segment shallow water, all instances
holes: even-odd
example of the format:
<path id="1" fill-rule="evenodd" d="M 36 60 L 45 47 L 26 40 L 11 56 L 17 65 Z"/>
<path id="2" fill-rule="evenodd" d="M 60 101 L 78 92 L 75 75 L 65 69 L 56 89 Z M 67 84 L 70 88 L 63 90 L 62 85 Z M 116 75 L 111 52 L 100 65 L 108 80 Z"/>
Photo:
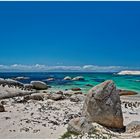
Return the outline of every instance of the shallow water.
<path id="1" fill-rule="evenodd" d="M 45 72 L 40 72 L 20 73 L 15 72 L 17 73 L 7 72 L 9 73 L 0 73 L 0 77 L 3 78 L 13 78 L 21 76 L 28 77 L 30 78 L 26 80 L 20 80 L 20 82 L 26 83 L 30 83 L 30 81 L 34 80 L 38 80 L 43 81 L 52 86 L 52 88 L 65 90 L 66 89 L 70 89 L 74 87 L 79 87 L 85 92 L 86 92 L 92 87 L 86 86 L 86 84 L 90 84 L 94 86 L 106 80 L 113 80 L 116 84 L 118 88 L 127 89 L 139 92 L 140 94 L 140 75 L 118 75 L 111 73 L 83 73 L 73 72 L 75 73 L 69 72 L 53 72 L 49 73 Z M 83 76 L 85 80 L 83 81 L 66 81 L 62 79 L 66 76 L 69 76 L 73 78 L 74 77 L 79 76 Z M 46 81 L 45 80 L 52 77 L 56 80 L 48 82 Z"/>

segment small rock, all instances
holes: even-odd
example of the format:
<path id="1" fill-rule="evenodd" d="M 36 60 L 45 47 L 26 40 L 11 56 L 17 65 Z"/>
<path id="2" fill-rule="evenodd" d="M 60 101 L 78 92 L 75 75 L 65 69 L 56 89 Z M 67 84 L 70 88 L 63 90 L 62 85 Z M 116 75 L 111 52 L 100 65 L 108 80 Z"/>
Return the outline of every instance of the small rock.
<path id="1" fill-rule="evenodd" d="M 55 100 L 55 101 L 62 100 L 64 97 L 60 94 L 53 93 L 48 95 L 48 99 Z"/>
<path id="2" fill-rule="evenodd" d="M 80 91 L 82 89 L 78 88 L 73 88 L 70 90 L 75 91 Z"/>
<path id="3" fill-rule="evenodd" d="M 54 78 L 49 78 L 45 81 L 54 81 L 56 79 Z"/>
<path id="4" fill-rule="evenodd" d="M 33 87 L 33 85 L 31 84 L 24 84 L 24 88 L 28 89 L 32 89 Z"/>
<path id="5" fill-rule="evenodd" d="M 92 87 L 94 86 L 90 84 L 86 84 L 86 86 Z"/>
<path id="6" fill-rule="evenodd" d="M 56 94 L 60 94 L 63 95 L 63 92 L 62 91 L 58 91 L 57 93 L 56 91 Z"/>
<path id="7" fill-rule="evenodd" d="M 75 102 L 79 102 L 80 101 L 81 102 L 85 100 L 85 96 L 81 94 L 75 94 L 70 97 L 70 101 Z"/>
<path id="8" fill-rule="evenodd" d="M 0 112 L 5 112 L 5 109 L 3 105 L 1 103 L 0 105 Z"/>
<path id="9" fill-rule="evenodd" d="M 72 80 L 72 78 L 68 76 L 67 76 L 63 79 L 66 80 Z"/>
<path id="10" fill-rule="evenodd" d="M 5 117 L 6 120 L 11 119 L 10 117 Z"/>
<path id="11" fill-rule="evenodd" d="M 85 117 L 78 117 L 76 118 L 75 118 L 69 121 L 71 122 L 68 123 L 68 127 L 67 130 L 71 132 L 76 132 L 80 134 L 83 134 L 92 132 L 94 127 L 93 126 L 90 122 L 87 121 Z"/>
<path id="12" fill-rule="evenodd" d="M 140 121 L 133 121 L 127 125 L 126 128 L 126 132 L 131 133 L 139 132 L 140 130 Z"/>
<path id="13" fill-rule="evenodd" d="M 78 81 L 83 81 L 84 79 L 84 77 L 82 76 L 78 76 L 74 78 L 71 80 Z"/>
<path id="14" fill-rule="evenodd" d="M 74 94 L 84 94 L 81 92 L 74 92 Z"/>
<path id="15" fill-rule="evenodd" d="M 23 127 L 25 128 L 21 128 L 20 131 L 21 133 L 23 131 L 28 132 L 29 130 L 29 128 Z"/>

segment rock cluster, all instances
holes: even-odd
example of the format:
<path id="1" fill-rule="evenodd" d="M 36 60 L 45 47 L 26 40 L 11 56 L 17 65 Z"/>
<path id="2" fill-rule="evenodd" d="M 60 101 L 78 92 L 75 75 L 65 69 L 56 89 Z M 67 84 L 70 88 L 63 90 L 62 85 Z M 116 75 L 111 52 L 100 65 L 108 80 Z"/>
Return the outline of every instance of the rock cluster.
<path id="1" fill-rule="evenodd" d="M 85 133 L 91 133 L 91 131 L 95 130 L 95 125 L 94 127 L 93 123 L 97 123 L 105 127 L 109 128 L 118 129 L 122 130 L 124 128 L 123 121 L 123 117 L 122 113 L 120 97 L 117 90 L 115 85 L 113 81 L 109 80 L 106 81 L 92 88 L 88 93 L 85 100 L 82 113 L 82 117 L 78 118 L 75 118 L 69 122 L 68 127 L 68 131 L 72 131 L 80 133 L 80 134 Z M 107 130 L 103 128 L 102 130 L 106 130 L 105 131 Z M 76 98 L 77 97 L 73 98 L 76 99 Z M 73 97 L 72 95 L 71 98 Z"/>

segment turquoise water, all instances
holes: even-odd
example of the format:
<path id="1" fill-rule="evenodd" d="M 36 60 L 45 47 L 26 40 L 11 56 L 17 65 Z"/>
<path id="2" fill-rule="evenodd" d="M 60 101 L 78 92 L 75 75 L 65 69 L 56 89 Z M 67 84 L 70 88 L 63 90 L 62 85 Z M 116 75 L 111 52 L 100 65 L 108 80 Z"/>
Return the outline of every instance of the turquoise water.
<path id="1" fill-rule="evenodd" d="M 116 84 L 117 88 L 126 89 L 132 90 L 140 93 L 140 76 L 133 76 L 127 75 L 123 76 L 119 75 L 116 75 L 112 73 L 81 73 L 83 74 L 79 74 L 79 76 L 83 76 L 85 80 L 83 81 L 75 81 L 69 82 L 63 85 L 64 84 L 60 85 L 55 85 L 54 84 L 55 88 L 60 89 L 70 89 L 74 87 L 79 87 L 84 91 L 86 92 L 92 87 L 86 86 L 86 84 L 90 84 L 94 86 L 100 83 L 105 81 L 106 80 L 113 80 Z M 73 77 L 78 76 L 78 74 L 69 74 L 69 76 Z"/>
<path id="2" fill-rule="evenodd" d="M 85 93 L 92 87 L 86 86 L 86 84 L 90 84 L 94 86 L 106 80 L 112 80 L 116 83 L 117 87 L 123 89 L 127 89 L 139 92 L 140 94 L 140 75 L 136 76 L 132 75 L 118 75 L 111 73 L 80 73 L 76 72 L 72 73 L 62 73 L 54 72 L 50 73 L 44 72 L 32 73 L 34 72 L 26 73 L 12 73 L 8 72 L 10 73 L 0 73 L 0 77 L 3 78 L 12 78 L 20 76 L 30 77 L 28 78 L 30 79 L 24 80 L 19 81 L 25 83 L 30 83 L 30 81 L 34 80 L 38 80 L 46 82 L 47 84 L 52 86 L 52 88 L 59 89 L 64 89 L 62 90 L 68 89 L 75 88 L 73 87 L 77 87 L 81 88 Z M 62 79 L 66 76 L 69 76 L 73 78 L 74 77 L 79 76 L 83 76 L 85 80 L 83 81 L 66 81 Z M 48 78 L 49 78 L 52 77 L 56 80 L 48 82 L 46 81 L 44 81 Z"/>

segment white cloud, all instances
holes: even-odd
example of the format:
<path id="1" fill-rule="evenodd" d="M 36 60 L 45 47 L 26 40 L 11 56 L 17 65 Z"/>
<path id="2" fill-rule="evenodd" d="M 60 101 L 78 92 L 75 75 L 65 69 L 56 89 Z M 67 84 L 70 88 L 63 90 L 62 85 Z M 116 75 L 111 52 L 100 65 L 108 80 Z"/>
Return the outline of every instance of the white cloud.
<path id="1" fill-rule="evenodd" d="M 76 66 L 50 66 L 37 64 L 33 65 L 26 65 L 18 64 L 14 64 L 12 65 L 0 65 L 0 71 L 79 71 L 83 72 L 81 71 L 85 72 L 83 71 L 96 72 L 111 72 L 125 70 L 125 69 L 129 70 L 131 68 L 120 66 L 102 66 L 92 65 Z"/>
<path id="2" fill-rule="evenodd" d="M 83 66 L 83 69 L 89 71 L 99 71 L 104 72 L 102 71 L 106 72 L 109 71 L 109 72 L 122 70 L 127 68 L 128 67 L 118 66 L 102 66 L 90 65 L 87 65 Z"/>

